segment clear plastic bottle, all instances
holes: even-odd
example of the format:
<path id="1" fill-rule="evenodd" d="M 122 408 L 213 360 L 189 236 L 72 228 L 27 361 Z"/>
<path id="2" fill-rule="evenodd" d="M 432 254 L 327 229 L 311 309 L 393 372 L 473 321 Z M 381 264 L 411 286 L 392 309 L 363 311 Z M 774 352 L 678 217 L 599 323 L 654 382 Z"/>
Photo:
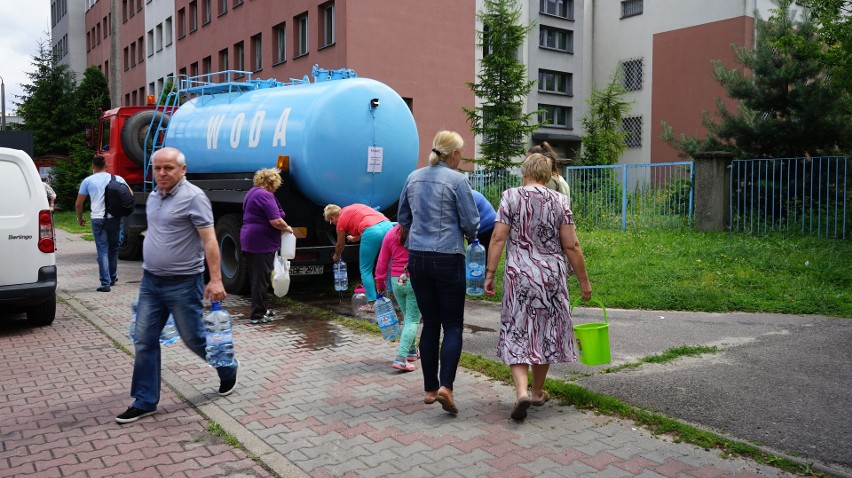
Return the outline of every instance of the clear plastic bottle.
<path id="1" fill-rule="evenodd" d="M 368 303 L 365 290 L 361 284 L 355 287 L 351 302 L 352 312 L 353 317 L 360 319 L 365 319 L 369 317 L 368 313 L 363 309 L 367 307 Z"/>
<path id="2" fill-rule="evenodd" d="M 480 296 L 484 294 L 485 271 L 486 264 L 485 249 L 479 242 L 477 238 L 466 248 L 466 280 L 467 286 L 466 291 L 467 295 L 474 296 Z"/>
<path id="3" fill-rule="evenodd" d="M 392 301 L 381 294 L 378 294 L 374 305 L 374 309 L 376 316 L 377 323 L 384 339 L 389 341 L 398 338 L 401 334 L 401 330 Z"/>
<path id="4" fill-rule="evenodd" d="M 172 315 L 170 315 L 165 325 L 160 337 L 160 341 L 161 345 L 168 345 L 176 342 L 180 340 L 180 336 L 175 325 L 174 319 Z M 129 327 L 129 338 L 131 342 L 135 342 L 135 337 L 137 326 L 138 304 L 139 298 L 135 297 L 131 305 L 131 309 L 132 313 L 131 320 Z"/>
<path id="5" fill-rule="evenodd" d="M 234 348 L 232 334 L 231 318 L 228 312 L 221 308 L 220 302 L 213 302 L 210 312 L 204 316 L 204 320 L 206 337 L 206 356 L 208 364 L 216 368 L 232 366 L 236 364 L 234 354 Z"/>
<path id="6" fill-rule="evenodd" d="M 335 291 L 346 291 L 348 288 L 348 280 L 346 264 L 342 258 L 333 264 L 334 281 Z"/>

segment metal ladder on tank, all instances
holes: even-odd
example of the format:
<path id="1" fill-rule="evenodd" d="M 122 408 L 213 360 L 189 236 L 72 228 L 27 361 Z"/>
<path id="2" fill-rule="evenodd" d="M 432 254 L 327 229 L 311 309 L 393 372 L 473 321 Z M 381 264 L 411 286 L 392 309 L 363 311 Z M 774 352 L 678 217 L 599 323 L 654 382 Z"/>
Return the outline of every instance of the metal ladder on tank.
<path id="1" fill-rule="evenodd" d="M 179 87 L 180 81 L 175 77 L 167 77 L 166 85 L 171 81 L 171 87 L 165 96 L 161 92 L 154 111 L 162 113 L 153 115 L 144 141 L 143 154 L 143 176 L 144 180 L 143 187 L 143 191 L 153 190 L 155 183 L 152 170 L 152 157 L 154 153 L 163 147 L 166 134 L 169 122 L 168 120 L 181 103 L 182 92 Z M 151 147 L 147 147 L 150 143 Z"/>

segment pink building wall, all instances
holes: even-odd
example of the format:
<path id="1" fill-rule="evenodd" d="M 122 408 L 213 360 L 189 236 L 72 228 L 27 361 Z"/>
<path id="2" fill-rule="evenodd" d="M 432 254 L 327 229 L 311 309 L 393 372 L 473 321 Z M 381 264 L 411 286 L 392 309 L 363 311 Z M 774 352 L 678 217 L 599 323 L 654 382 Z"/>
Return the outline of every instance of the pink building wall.
<path id="1" fill-rule="evenodd" d="M 660 139 L 662 120 L 670 124 L 676 137 L 683 133 L 689 136 L 706 137 L 706 130 L 702 125 L 702 110 L 708 110 L 715 118 L 716 98 L 723 98 L 729 111 L 736 109 L 736 103 L 729 99 L 725 90 L 712 76 L 712 59 L 721 59 L 728 69 L 736 66 L 732 44 L 751 46 L 753 42 L 754 18 L 744 16 L 736 18 L 655 34 L 653 42 L 653 57 L 651 147 L 652 162 L 668 162 L 682 160 L 677 155 L 677 151 Z"/>

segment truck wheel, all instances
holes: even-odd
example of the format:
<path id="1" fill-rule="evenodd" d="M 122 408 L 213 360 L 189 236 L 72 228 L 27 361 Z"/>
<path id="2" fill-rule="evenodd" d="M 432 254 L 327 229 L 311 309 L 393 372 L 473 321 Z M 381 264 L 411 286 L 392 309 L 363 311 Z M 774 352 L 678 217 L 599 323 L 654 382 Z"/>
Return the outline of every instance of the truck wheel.
<path id="1" fill-rule="evenodd" d="M 127 226 L 127 217 L 120 218 L 120 233 L 118 255 L 119 259 L 123 260 L 136 261 L 142 259 L 142 248 L 144 237 L 141 235 L 130 235 Z"/>
<path id="2" fill-rule="evenodd" d="M 240 231 L 242 223 L 241 217 L 236 214 L 226 214 L 216 222 L 215 231 L 218 239 L 221 257 L 222 280 L 226 291 L 233 294 L 242 294 L 249 290 L 250 282 L 247 262 L 242 255 L 240 241 Z"/>
<path id="3" fill-rule="evenodd" d="M 168 126 L 169 117 L 164 115 L 162 112 L 153 110 L 145 110 L 134 114 L 126 120 L 120 134 L 120 139 L 121 145 L 129 159 L 139 166 L 143 166 L 144 158 L 144 148 L 150 151 L 152 146 L 151 144 L 145 145 L 145 141 L 148 129 L 152 122 L 153 117 L 155 125 L 162 119 L 162 127 Z"/>
<path id="4" fill-rule="evenodd" d="M 39 304 L 28 306 L 26 312 L 28 323 L 34 326 L 46 326 L 51 325 L 55 318 L 56 308 L 56 297 L 55 293 L 51 298 L 44 302 Z"/>

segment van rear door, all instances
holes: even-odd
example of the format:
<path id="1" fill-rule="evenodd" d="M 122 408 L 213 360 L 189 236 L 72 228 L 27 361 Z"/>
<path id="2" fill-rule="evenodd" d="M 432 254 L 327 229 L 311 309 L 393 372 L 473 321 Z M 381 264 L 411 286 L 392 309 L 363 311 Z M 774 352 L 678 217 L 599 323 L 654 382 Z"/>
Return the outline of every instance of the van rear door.
<path id="1" fill-rule="evenodd" d="M 55 254 L 41 252 L 38 247 L 39 235 L 39 212 L 50 209 L 45 190 L 34 162 L 25 152 L 16 149 L 0 148 L 0 265 L 0 286 L 34 283 L 38 280 L 39 269 L 44 266 L 55 264 Z"/>

